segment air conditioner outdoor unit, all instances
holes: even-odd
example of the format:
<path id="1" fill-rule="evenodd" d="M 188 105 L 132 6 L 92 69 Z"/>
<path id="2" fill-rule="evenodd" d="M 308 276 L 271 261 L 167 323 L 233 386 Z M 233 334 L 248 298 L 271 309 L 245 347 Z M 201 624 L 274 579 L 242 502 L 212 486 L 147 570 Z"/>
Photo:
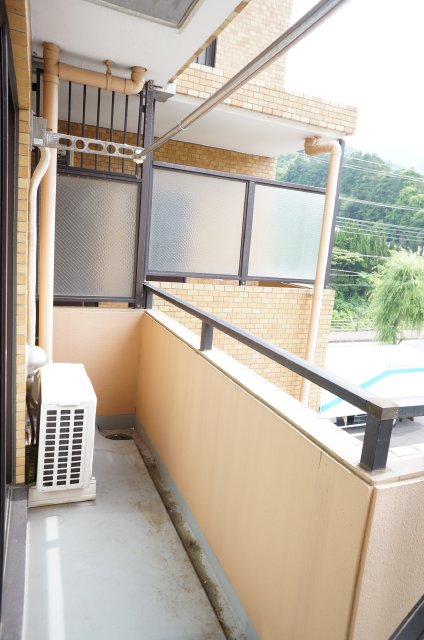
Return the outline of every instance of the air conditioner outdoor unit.
<path id="1" fill-rule="evenodd" d="M 92 473 L 92 467 L 95 431 L 96 395 L 83 365 L 55 363 L 46 365 L 39 370 L 40 404 L 36 485 L 30 488 L 29 497 L 29 506 L 37 506 L 95 499 L 96 493 L 96 483 Z"/>

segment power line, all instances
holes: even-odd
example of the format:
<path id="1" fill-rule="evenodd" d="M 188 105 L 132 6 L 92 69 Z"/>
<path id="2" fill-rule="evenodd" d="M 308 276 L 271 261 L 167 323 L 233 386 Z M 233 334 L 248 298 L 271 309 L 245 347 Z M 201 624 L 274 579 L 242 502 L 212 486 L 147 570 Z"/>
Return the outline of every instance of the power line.
<path id="1" fill-rule="evenodd" d="M 340 287 L 358 287 L 362 288 L 365 287 L 370 288 L 374 286 L 373 284 L 369 284 L 365 283 L 364 284 L 354 283 L 350 284 L 350 283 L 345 284 L 343 283 L 339 284 L 335 283 L 335 286 Z"/>
<path id="2" fill-rule="evenodd" d="M 339 216 L 336 221 L 340 221 L 343 223 L 349 223 L 357 225 L 364 225 L 376 226 L 379 230 L 382 227 L 391 227 L 397 230 L 404 230 L 419 233 L 424 233 L 424 228 L 420 227 L 415 227 L 404 225 L 399 225 L 392 223 L 386 223 L 378 221 L 374 221 L 354 218 L 350 217 Z"/>
<path id="3" fill-rule="evenodd" d="M 331 274 L 336 275 L 338 274 L 335 272 L 344 273 L 359 275 L 357 274 L 361 273 L 356 271 L 350 270 L 336 269 L 332 268 L 331 270 Z"/>
<path id="4" fill-rule="evenodd" d="M 340 200 L 371 206 L 405 211 L 420 212 L 424 212 L 424 207 L 420 208 L 415 207 L 411 207 L 400 205 L 396 205 L 381 203 L 365 200 L 358 199 L 347 196 L 340 196 Z"/>
<path id="5" fill-rule="evenodd" d="M 381 239 L 382 237 L 381 232 L 371 230 L 361 229 L 355 229 L 348 227 L 343 227 L 343 226 L 336 230 L 337 233 L 346 233 L 364 238 L 376 238 Z M 410 242 L 415 242 L 418 240 L 416 235 L 412 234 L 407 234 L 403 233 L 401 237 L 403 241 L 404 240 Z M 396 236 L 396 232 L 386 231 L 385 236 L 393 240 L 397 240 Z"/>
<path id="6" fill-rule="evenodd" d="M 345 162 L 342 166 L 344 168 L 348 168 L 366 173 L 386 176 L 396 178 L 394 179 L 403 180 L 419 183 L 424 183 L 424 178 L 420 178 L 412 176 L 406 176 L 395 173 L 388 171 L 378 170 L 367 167 L 359 167 Z M 315 156 L 311 157 L 318 162 L 328 164 L 329 160 Z M 356 159 L 352 157 L 351 161 L 356 161 Z M 310 157 L 305 154 L 305 158 Z"/>
<path id="7" fill-rule="evenodd" d="M 336 224 L 336 231 L 372 237 L 377 237 L 382 238 L 383 233 L 387 236 L 397 237 L 398 236 L 412 241 L 416 241 L 424 237 L 424 229 L 420 228 L 416 229 L 412 227 L 398 227 L 395 225 L 391 225 L 383 226 L 383 224 L 369 225 L 365 222 L 363 223 L 359 221 L 355 223 L 347 222 L 337 219 Z"/>
<path id="8" fill-rule="evenodd" d="M 350 273 L 342 273 L 336 274 L 330 273 L 330 277 L 335 278 L 335 277 L 354 278 L 358 278 L 365 277 L 370 274 L 364 273 L 356 273 L 358 274 Z"/>
<path id="9" fill-rule="evenodd" d="M 364 254 L 353 251 L 341 249 L 337 247 L 333 247 L 333 253 L 337 252 L 345 254 L 348 254 L 360 257 L 372 258 L 379 259 L 389 259 L 390 256 L 380 256 Z"/>

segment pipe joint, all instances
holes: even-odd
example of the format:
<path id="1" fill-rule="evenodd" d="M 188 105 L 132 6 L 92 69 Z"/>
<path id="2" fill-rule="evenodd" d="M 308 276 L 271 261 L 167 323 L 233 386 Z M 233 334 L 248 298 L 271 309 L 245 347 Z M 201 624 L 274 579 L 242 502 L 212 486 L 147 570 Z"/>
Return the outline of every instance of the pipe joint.
<path id="1" fill-rule="evenodd" d="M 52 43 L 47 42 L 43 44 L 44 71 L 43 74 L 43 82 L 50 82 L 58 85 L 59 79 L 59 56 L 60 50 L 58 46 Z"/>
<path id="2" fill-rule="evenodd" d="M 313 156 L 318 155 L 322 153 L 329 153 L 334 156 L 341 156 L 341 149 L 340 145 L 338 141 L 332 141 L 328 143 L 324 144 L 320 144 L 320 136 L 316 136 L 314 137 L 306 138 L 304 145 L 305 154 Z"/>

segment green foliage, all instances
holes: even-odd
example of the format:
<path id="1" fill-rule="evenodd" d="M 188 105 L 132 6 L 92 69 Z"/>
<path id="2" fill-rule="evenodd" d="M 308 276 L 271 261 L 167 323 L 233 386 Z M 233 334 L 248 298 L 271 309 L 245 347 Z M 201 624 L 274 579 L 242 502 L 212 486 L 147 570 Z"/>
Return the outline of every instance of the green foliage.
<path id="1" fill-rule="evenodd" d="M 379 268 L 375 278 L 375 287 L 370 297 L 371 305 L 371 312 L 377 332 L 378 339 L 383 343 L 397 344 L 402 338 L 403 330 L 409 328 L 419 330 L 424 327 L 424 257 L 402 251 L 395 254 L 383 264 Z"/>
<path id="2" fill-rule="evenodd" d="M 345 155 L 341 186 L 340 216 L 361 220 L 393 224 L 399 226 L 405 226 L 421 228 L 423 232 L 415 237 L 405 236 L 401 230 L 391 235 L 386 231 L 386 240 L 393 243 L 396 247 L 406 248 L 414 251 L 424 243 L 424 177 L 413 169 L 395 169 L 375 154 L 363 153 L 359 151 L 349 152 Z M 311 157 L 304 155 L 292 154 L 278 158 L 276 176 L 277 180 L 325 188 L 328 168 L 328 160 L 325 156 Z M 388 204 L 390 208 L 360 203 L 355 200 Z M 419 211 L 391 208 L 394 205 L 421 209 Z"/>
<path id="3" fill-rule="evenodd" d="M 339 216 L 375 223 L 371 233 L 367 234 L 365 229 L 354 224 L 336 229 L 330 285 L 336 292 L 334 314 L 333 319 L 337 322 L 348 320 L 354 325 L 371 318 L 368 300 L 376 282 L 374 275 L 392 261 L 387 259 L 402 250 L 416 252 L 419 246 L 424 247 L 424 176 L 412 169 L 397 169 L 376 155 L 347 149 L 341 181 Z M 319 187 L 326 187 L 328 160 L 325 156 L 309 157 L 305 155 L 293 154 L 278 158 L 276 178 L 282 181 Z M 405 231 L 402 227 L 413 227 L 423 230 L 415 232 Z M 386 204 L 390 207 L 374 206 L 372 202 Z M 396 230 L 391 229 L 387 224 L 396 226 Z"/>

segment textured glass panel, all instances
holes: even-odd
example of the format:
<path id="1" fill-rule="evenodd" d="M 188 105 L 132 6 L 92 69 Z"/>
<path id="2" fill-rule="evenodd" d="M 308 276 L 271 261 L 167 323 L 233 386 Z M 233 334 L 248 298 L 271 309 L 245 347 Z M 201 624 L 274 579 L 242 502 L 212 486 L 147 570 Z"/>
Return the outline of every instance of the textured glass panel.
<path id="1" fill-rule="evenodd" d="M 254 212 L 249 267 L 249 276 L 272 277 L 306 280 L 314 280 L 324 204 L 324 195 L 257 184 L 255 192 Z"/>
<path id="2" fill-rule="evenodd" d="M 56 211 L 55 268 L 54 295 L 71 296 L 127 297 L 133 296 L 136 237 L 136 219 L 137 185 L 108 180 L 58 175 Z"/>
<path id="3" fill-rule="evenodd" d="M 180 171 L 160 170 L 154 170 L 152 215 L 149 260 L 149 271 L 188 273 L 207 273 L 237 275 L 239 266 L 245 195 L 245 183 L 219 178 L 184 173 Z"/>

